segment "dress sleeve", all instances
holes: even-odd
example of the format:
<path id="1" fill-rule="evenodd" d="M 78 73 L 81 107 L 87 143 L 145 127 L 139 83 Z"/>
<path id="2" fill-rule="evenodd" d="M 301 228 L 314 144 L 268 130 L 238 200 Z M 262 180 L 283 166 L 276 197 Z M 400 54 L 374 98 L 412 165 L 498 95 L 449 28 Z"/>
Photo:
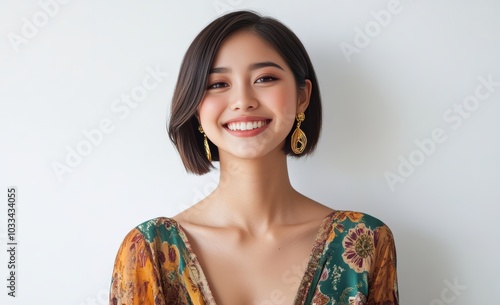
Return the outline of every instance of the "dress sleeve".
<path id="1" fill-rule="evenodd" d="M 166 305 L 162 293 L 160 278 L 153 256 L 151 247 L 141 232 L 134 228 L 124 239 L 119 249 L 115 260 L 110 289 L 110 305 Z"/>
<path id="2" fill-rule="evenodd" d="M 369 294 L 367 304 L 370 305 L 377 305 L 381 304 L 388 305 L 398 305 L 399 303 L 398 288 L 396 266 L 396 251 L 394 239 L 392 233 L 388 227 L 384 225 L 375 230 L 375 234 L 374 238 L 375 248 L 374 258 L 372 271 L 369 276 Z"/>

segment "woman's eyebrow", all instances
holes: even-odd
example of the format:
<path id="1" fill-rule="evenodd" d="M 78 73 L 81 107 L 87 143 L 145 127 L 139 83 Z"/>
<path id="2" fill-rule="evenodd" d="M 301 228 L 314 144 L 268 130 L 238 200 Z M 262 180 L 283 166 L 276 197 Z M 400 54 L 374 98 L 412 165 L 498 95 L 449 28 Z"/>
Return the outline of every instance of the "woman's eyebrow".
<path id="1" fill-rule="evenodd" d="M 276 63 L 268 61 L 266 62 L 262 62 L 254 63 L 249 66 L 249 70 L 252 71 L 266 67 L 275 67 L 279 69 L 284 71 L 284 70 L 281 66 Z M 209 74 L 220 73 L 229 73 L 233 70 L 231 68 L 223 67 L 214 67 L 210 69 Z"/>
<path id="2" fill-rule="evenodd" d="M 220 67 L 214 67 L 209 70 L 209 74 L 220 73 L 230 73 L 231 71 L 231 69 L 230 68 Z"/>
<path id="3" fill-rule="evenodd" d="M 265 62 L 262 62 L 251 64 L 249 70 L 251 71 L 266 67 L 275 67 L 279 69 L 284 70 L 283 68 L 276 63 L 269 61 Z"/>

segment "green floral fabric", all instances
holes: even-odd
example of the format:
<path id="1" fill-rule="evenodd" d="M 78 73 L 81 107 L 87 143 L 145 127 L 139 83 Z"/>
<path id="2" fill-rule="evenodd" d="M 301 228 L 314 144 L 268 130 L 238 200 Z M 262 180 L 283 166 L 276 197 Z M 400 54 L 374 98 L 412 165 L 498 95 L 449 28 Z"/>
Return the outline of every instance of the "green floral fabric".
<path id="1" fill-rule="evenodd" d="M 347 211 L 334 211 L 325 218 L 319 230 L 303 277 L 293 305 L 388 305 L 399 304 L 396 269 L 396 254 L 393 236 L 389 228 L 378 219 L 366 214 Z M 133 229 L 125 238 L 117 254 L 112 277 L 110 295 L 110 304 L 163 305 L 215 305 L 216 303 L 200 264 L 181 226 L 172 218 L 160 217 L 145 222 Z"/>

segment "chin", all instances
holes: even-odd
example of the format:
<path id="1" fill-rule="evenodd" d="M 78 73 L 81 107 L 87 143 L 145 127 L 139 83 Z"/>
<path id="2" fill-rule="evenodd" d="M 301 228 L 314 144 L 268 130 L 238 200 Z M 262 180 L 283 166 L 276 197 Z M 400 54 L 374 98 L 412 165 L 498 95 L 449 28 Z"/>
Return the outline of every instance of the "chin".
<path id="1" fill-rule="evenodd" d="M 253 159 L 261 159 L 267 157 L 275 157 L 280 153 L 279 155 L 286 156 L 283 152 L 283 145 L 270 146 L 266 146 L 263 144 L 256 145 L 252 145 L 248 143 L 244 144 L 246 145 L 242 145 L 238 148 L 232 148 L 228 153 L 233 157 L 240 159 L 248 160 Z"/>

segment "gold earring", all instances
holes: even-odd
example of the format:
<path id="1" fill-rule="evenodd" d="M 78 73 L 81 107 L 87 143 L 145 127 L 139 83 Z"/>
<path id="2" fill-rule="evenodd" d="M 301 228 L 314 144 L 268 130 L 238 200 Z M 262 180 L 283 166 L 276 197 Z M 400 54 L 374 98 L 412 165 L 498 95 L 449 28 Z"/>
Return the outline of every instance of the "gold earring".
<path id="1" fill-rule="evenodd" d="M 297 125 L 296 128 L 291 137 L 291 147 L 292 151 L 296 154 L 300 154 L 305 150 L 307 143 L 307 139 L 306 135 L 300 128 L 301 123 L 303 122 L 305 118 L 305 114 L 303 113 L 299 113 L 296 117 L 297 121 Z"/>
<path id="2" fill-rule="evenodd" d="M 201 125 L 198 128 L 199 132 L 203 134 L 204 136 L 204 147 L 207 159 L 211 162 L 212 160 L 212 158 L 208 141 L 206 134 L 205 134 L 203 129 Z"/>

